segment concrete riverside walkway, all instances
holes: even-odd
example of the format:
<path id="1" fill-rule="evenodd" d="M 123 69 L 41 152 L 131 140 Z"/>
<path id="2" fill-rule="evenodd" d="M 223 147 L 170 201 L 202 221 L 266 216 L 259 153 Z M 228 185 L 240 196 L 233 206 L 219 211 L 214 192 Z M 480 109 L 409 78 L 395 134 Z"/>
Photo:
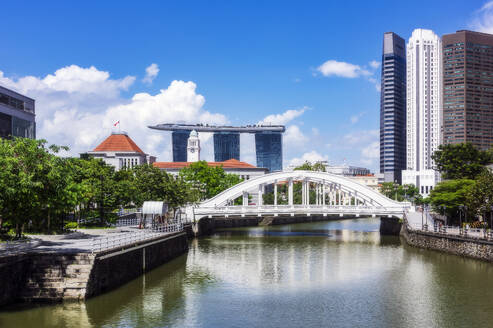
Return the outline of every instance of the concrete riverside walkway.
<path id="1" fill-rule="evenodd" d="M 76 253 L 81 252 L 92 252 L 97 243 L 103 240 L 124 240 L 128 238 L 130 242 L 132 236 L 138 235 L 142 235 L 141 240 L 146 239 L 144 233 L 150 238 L 157 236 L 157 233 L 149 232 L 145 232 L 141 229 L 135 226 L 128 226 L 111 229 L 78 229 L 77 231 L 61 235 L 27 235 L 29 240 L 25 242 L 4 243 L 0 244 L 0 256 L 5 255 L 12 255 L 17 253 L 40 252 Z"/>

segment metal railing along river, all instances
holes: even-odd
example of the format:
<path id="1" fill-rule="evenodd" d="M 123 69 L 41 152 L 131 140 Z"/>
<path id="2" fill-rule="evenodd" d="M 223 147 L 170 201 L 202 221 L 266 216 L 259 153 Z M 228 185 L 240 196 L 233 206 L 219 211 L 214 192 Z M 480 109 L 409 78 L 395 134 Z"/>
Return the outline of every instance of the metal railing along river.
<path id="1" fill-rule="evenodd" d="M 415 230 L 438 234 L 442 235 L 446 235 L 466 237 L 478 239 L 493 240 L 493 232 L 491 229 L 477 228 L 473 228 L 467 227 L 461 228 L 458 226 L 450 226 L 435 224 L 433 226 L 427 225 L 425 222 L 423 225 L 416 223 L 412 224 L 408 222 L 407 225 L 411 230 Z"/>
<path id="2" fill-rule="evenodd" d="M 99 252 L 110 249 L 134 244 L 139 242 L 156 238 L 165 235 L 183 231 L 183 225 L 180 221 L 176 223 L 173 223 L 156 226 L 149 229 L 144 229 L 133 232 L 127 232 L 115 235 L 111 235 L 102 237 L 94 238 L 90 240 L 90 248 L 92 253 Z"/>

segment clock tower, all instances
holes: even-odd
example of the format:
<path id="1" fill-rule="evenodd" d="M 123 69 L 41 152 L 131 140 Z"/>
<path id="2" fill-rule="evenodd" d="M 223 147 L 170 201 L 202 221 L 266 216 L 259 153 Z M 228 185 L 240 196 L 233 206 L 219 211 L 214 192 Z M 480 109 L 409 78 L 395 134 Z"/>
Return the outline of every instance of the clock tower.
<path id="1" fill-rule="evenodd" d="M 187 162 L 195 162 L 200 161 L 200 142 L 197 131 L 193 130 L 190 134 L 188 141 L 187 150 Z"/>

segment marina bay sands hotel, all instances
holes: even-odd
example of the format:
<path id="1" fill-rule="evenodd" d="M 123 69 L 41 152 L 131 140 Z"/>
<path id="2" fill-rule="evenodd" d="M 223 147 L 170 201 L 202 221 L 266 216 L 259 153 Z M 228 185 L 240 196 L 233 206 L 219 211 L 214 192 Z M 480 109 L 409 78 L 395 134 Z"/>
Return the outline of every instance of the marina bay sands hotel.
<path id="1" fill-rule="evenodd" d="M 187 142 L 190 135 L 191 131 L 214 133 L 213 137 L 214 147 L 214 162 L 222 162 L 231 159 L 235 159 L 240 160 L 240 133 L 250 133 L 255 135 L 256 161 L 256 166 L 261 167 L 268 168 L 270 172 L 278 171 L 282 170 L 282 135 L 285 131 L 285 126 L 279 125 L 251 125 L 235 127 L 231 126 L 216 126 L 204 124 L 161 124 L 153 126 L 147 126 L 152 129 L 166 131 L 172 131 L 172 140 L 173 162 L 187 162 Z"/>

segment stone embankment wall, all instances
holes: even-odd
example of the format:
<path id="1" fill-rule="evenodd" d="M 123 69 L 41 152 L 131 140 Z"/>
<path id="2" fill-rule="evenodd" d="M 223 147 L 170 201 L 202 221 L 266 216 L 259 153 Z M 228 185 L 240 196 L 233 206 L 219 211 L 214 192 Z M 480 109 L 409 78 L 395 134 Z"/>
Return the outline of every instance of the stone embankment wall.
<path id="1" fill-rule="evenodd" d="M 188 242 L 186 234 L 184 232 L 176 234 L 145 241 L 95 254 L 87 253 L 35 253 L 6 257 L 0 257 L 0 306 L 19 301 L 59 301 L 71 299 L 83 299 L 100 294 L 117 287 L 166 262 L 188 251 Z"/>
<path id="2" fill-rule="evenodd" d="M 451 235 L 444 235 L 435 233 L 412 230 L 403 225 L 401 230 L 401 234 L 405 240 L 409 245 L 426 249 L 435 250 L 457 255 L 493 262 L 493 242 L 474 238 Z"/>

